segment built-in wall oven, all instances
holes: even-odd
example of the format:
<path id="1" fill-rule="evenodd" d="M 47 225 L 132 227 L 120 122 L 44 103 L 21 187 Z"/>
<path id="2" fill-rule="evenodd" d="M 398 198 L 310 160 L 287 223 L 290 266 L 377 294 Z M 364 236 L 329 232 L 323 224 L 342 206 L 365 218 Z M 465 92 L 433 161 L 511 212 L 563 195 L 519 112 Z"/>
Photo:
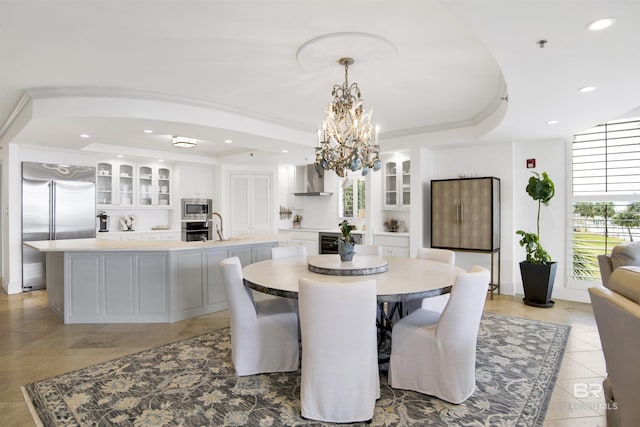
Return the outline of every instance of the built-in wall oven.
<path id="1" fill-rule="evenodd" d="M 208 215 L 213 212 L 212 207 L 212 199 L 206 199 L 186 198 L 182 200 L 182 221 L 199 221 L 203 222 L 207 220 Z"/>
<path id="2" fill-rule="evenodd" d="M 212 240 L 213 233 L 212 227 L 210 227 L 208 222 L 200 221 L 182 221 L 182 241 L 195 241 Z"/>
<path id="3" fill-rule="evenodd" d="M 319 254 L 338 254 L 338 245 L 337 241 L 340 237 L 342 233 L 324 232 L 319 232 Z M 362 244 L 362 235 L 357 233 L 352 233 L 351 235 L 354 239 L 356 244 Z"/>

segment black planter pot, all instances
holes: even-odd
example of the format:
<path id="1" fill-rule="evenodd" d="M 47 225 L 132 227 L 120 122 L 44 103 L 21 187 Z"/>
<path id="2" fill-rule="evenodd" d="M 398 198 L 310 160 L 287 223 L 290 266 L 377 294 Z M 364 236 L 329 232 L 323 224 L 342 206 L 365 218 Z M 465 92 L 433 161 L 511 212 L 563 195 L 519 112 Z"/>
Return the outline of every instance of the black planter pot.
<path id="1" fill-rule="evenodd" d="M 545 264 L 535 264 L 525 261 L 519 263 L 525 296 L 523 299 L 524 303 L 531 306 L 547 308 L 551 307 L 555 304 L 551 297 L 557 266 L 556 262 Z"/>

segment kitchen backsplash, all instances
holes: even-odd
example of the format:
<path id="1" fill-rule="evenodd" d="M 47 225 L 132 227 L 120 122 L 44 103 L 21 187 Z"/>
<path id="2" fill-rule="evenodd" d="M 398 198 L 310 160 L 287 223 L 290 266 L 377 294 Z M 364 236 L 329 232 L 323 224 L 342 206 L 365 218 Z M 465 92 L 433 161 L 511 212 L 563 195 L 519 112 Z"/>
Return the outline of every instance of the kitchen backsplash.
<path id="1" fill-rule="evenodd" d="M 173 215 L 170 210 L 121 209 L 104 209 L 97 212 L 104 211 L 109 215 L 109 232 L 115 232 L 120 231 L 120 219 L 126 215 L 135 215 L 136 219 L 135 223 L 136 227 L 136 231 L 146 231 L 150 230 L 154 227 L 161 226 L 165 226 L 177 230 L 180 226 L 178 222 L 177 226 L 173 224 Z"/>

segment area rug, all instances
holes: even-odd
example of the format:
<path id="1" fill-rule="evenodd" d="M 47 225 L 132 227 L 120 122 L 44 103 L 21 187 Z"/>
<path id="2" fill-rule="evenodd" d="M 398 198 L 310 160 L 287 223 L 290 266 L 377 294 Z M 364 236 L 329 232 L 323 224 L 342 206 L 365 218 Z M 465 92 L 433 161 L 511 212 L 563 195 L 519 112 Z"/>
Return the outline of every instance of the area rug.
<path id="1" fill-rule="evenodd" d="M 237 378 L 231 365 L 229 328 L 213 332 L 121 358 L 27 385 L 22 391 L 38 425 L 57 426 L 323 426 L 332 424 L 314 422 L 300 418 L 299 394 L 300 372 L 268 374 Z M 381 373 L 381 398 L 377 401 L 372 426 L 465 426 L 472 425 L 495 426 L 542 426 L 569 332 L 568 326 L 485 312 L 480 327 L 477 356 L 477 390 L 464 404 L 455 405 L 415 392 L 390 389 L 385 375 Z"/>

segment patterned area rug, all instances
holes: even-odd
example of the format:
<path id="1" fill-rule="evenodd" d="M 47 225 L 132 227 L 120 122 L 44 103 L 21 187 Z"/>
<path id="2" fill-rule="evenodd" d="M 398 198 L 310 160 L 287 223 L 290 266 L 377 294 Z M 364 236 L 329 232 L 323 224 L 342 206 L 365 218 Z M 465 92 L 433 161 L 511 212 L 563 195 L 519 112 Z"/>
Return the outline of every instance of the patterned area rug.
<path id="1" fill-rule="evenodd" d="M 51 426 L 279 426 L 331 425 L 302 419 L 299 404 L 300 372 L 268 374 L 245 377 L 235 377 L 230 358 L 231 351 L 229 329 L 223 329 L 27 385 L 22 390 L 38 425 Z M 569 332 L 569 326 L 489 313 L 484 313 L 478 343 L 476 392 L 463 404 L 453 405 L 432 397 L 413 392 L 391 389 L 386 383 L 386 376 L 381 376 L 381 398 L 377 401 L 374 418 L 370 426 L 475 425 L 508 426 L 542 426 Z"/>

